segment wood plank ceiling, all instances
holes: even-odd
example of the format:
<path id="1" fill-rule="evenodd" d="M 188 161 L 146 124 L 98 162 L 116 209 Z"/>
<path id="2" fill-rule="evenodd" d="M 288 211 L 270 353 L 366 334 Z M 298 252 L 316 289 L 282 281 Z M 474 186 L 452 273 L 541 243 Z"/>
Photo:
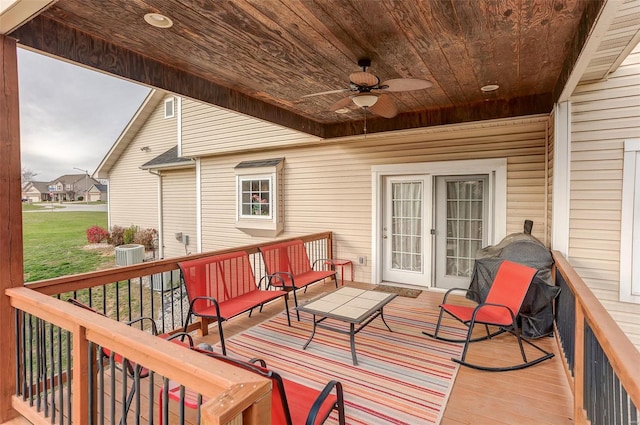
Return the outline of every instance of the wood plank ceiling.
<path id="1" fill-rule="evenodd" d="M 349 87 L 349 75 L 359 70 L 358 59 L 368 57 L 373 62 L 369 70 L 383 81 L 398 78 L 426 79 L 434 83 L 430 89 L 390 93 L 400 113 L 392 119 L 368 116 L 367 132 L 376 132 L 550 112 L 604 2 L 596 0 L 229 0 L 60 0 L 10 33 L 21 45 L 126 78 L 237 111 L 318 136 L 328 138 L 360 134 L 363 130 L 363 111 L 354 107 L 344 114 L 329 111 L 333 104 L 350 93 L 338 93 L 309 97 L 303 95 Z M 146 13 L 160 13 L 172 19 L 173 27 L 163 30 L 149 25 L 142 19 Z M 491 84 L 499 84 L 499 90 L 485 93 L 479 88 Z"/>

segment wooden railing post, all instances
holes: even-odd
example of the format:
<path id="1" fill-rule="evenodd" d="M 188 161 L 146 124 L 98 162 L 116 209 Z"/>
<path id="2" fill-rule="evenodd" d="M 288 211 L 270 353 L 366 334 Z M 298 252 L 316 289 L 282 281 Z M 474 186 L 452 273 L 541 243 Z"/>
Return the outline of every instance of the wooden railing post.
<path id="1" fill-rule="evenodd" d="M 73 401 L 72 422 L 78 424 L 83 424 L 87 422 L 89 418 L 89 389 L 88 384 L 89 362 L 89 343 L 86 337 L 86 328 L 78 325 L 74 327 L 73 338 L 73 368 L 72 387 Z"/>
<path id="2" fill-rule="evenodd" d="M 0 339 L 2 346 L 0 353 L 0 423 L 6 422 L 18 415 L 12 407 L 11 397 L 15 392 L 15 369 L 16 337 L 12 323 L 14 323 L 13 314 L 9 299 L 5 294 L 6 289 L 23 286 L 23 251 L 21 193 L 21 171 L 19 117 L 17 57 L 16 40 L 0 35 L 0 209 L 0 244 L 2 251 L 0 258 L 0 328 Z"/>

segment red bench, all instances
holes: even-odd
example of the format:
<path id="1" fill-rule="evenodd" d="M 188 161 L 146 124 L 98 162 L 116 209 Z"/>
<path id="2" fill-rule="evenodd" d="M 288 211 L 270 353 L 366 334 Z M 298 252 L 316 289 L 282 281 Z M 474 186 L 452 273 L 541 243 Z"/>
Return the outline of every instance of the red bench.
<path id="1" fill-rule="evenodd" d="M 309 285 L 318 282 L 327 278 L 333 278 L 337 289 L 338 285 L 335 268 L 334 266 L 332 270 L 316 270 L 314 269 L 317 264 L 325 264 L 325 262 L 332 262 L 332 259 L 317 259 L 311 265 L 303 240 L 293 240 L 260 247 L 267 274 L 267 277 L 270 285 L 283 288 L 287 291 L 293 291 L 295 307 L 299 306 L 298 305 L 296 293 L 296 289 L 305 288 Z M 298 320 L 299 320 L 299 312 L 296 311 Z"/>
<path id="2" fill-rule="evenodd" d="M 290 325 L 288 305 L 288 293 L 283 290 L 262 290 L 256 282 L 247 252 L 239 251 L 180 262 L 179 266 L 181 270 L 190 304 L 183 330 L 186 333 L 192 314 L 201 318 L 201 335 L 207 335 L 209 321 L 215 319 L 218 324 L 218 329 L 223 355 L 226 351 L 222 326 L 222 322 L 246 312 L 252 313 L 253 309 L 257 307 L 261 309 L 264 304 L 280 297 L 284 298 L 285 307 Z"/>
<path id="3" fill-rule="evenodd" d="M 271 424 L 278 425 L 319 425 L 325 422 L 333 411 L 337 412 L 339 425 L 345 425 L 345 420 L 343 390 L 340 382 L 333 380 L 327 383 L 321 391 L 283 378 L 277 373 L 267 368 L 266 363 L 260 359 L 253 359 L 247 362 L 233 359 L 213 352 L 192 347 L 193 350 L 232 365 L 260 375 L 271 380 L 272 384 L 271 411 Z M 164 385 L 160 388 L 158 397 L 159 417 L 161 424 L 169 408 L 163 404 L 163 399 L 172 399 L 178 402 L 183 402 L 185 407 L 198 410 L 207 400 L 192 389 L 186 388 L 174 381 L 166 380 Z"/>

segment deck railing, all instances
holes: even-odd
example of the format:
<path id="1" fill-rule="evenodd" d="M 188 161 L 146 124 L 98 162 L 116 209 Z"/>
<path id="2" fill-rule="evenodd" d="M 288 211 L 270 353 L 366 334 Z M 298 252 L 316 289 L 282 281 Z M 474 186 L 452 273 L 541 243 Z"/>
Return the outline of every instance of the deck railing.
<path id="1" fill-rule="evenodd" d="M 122 323 L 136 317 L 151 316 L 164 334 L 180 330 L 187 311 L 183 285 L 162 285 L 162 291 L 153 289 L 153 280 L 178 269 L 178 262 L 187 256 L 36 282 L 21 288 L 8 289 L 7 294 L 15 310 L 16 366 L 14 408 L 33 423 L 72 424 L 101 423 L 158 423 L 158 393 L 170 380 L 189 389 L 198 389 L 202 406 L 194 422 L 210 424 L 265 424 L 269 407 L 269 382 L 254 375 L 240 373 L 234 368 L 152 335 L 145 328 L 137 329 Z M 303 236 L 311 260 L 332 257 L 332 233 L 327 232 Z M 219 251 L 214 253 L 243 250 L 250 254 L 257 282 L 265 273 L 257 244 Z M 115 367 L 114 356 L 104 358 L 99 355 L 105 351 L 119 354 L 135 366 L 133 375 Z M 108 317 L 102 316 L 62 301 L 75 297 Z M 185 423 L 184 404 L 183 400 L 179 415 L 171 419 L 172 423 Z M 190 255 L 190 259 L 214 254 L 210 253 Z M 167 399 L 165 395 L 162 408 L 166 411 Z"/>
<path id="2" fill-rule="evenodd" d="M 15 323 L 17 372 L 15 377 L 16 391 L 12 406 L 33 423 L 116 423 L 123 414 L 110 404 L 117 398 L 123 401 L 128 388 L 135 384 L 137 391 L 128 416 L 134 423 L 154 423 L 157 392 L 161 382 L 171 380 L 190 388 L 197 388 L 207 401 L 202 406 L 203 424 L 241 423 L 248 424 L 265 423 L 269 405 L 265 381 L 252 376 L 240 374 L 236 370 L 143 331 L 78 308 L 62 301 L 69 296 L 86 296 L 93 307 L 122 322 L 149 312 L 159 314 L 152 306 L 165 305 L 160 297 L 179 298 L 182 290 L 178 287 L 158 294 L 144 281 L 152 276 L 176 269 L 181 257 L 33 283 L 26 287 L 7 290 L 12 306 L 16 308 Z M 574 397 L 575 423 L 637 425 L 640 400 L 640 354 L 564 257 L 555 251 L 556 283 L 562 288 L 557 303 L 557 335 L 566 358 Z M 152 371 L 146 393 L 139 378 L 128 384 L 126 376 L 114 381 L 110 374 L 107 382 L 99 382 L 98 347 L 109 349 Z M 332 257 L 331 232 L 304 236 L 312 259 Z M 157 320 L 165 331 L 179 328 L 184 316 L 177 307 L 165 308 L 171 320 Z M 256 279 L 264 275 L 256 244 L 233 249 L 244 249 L 253 257 Z M 109 299 L 114 294 L 124 294 L 121 306 Z M 105 393 L 109 398 L 109 403 L 100 402 Z"/>
<path id="3" fill-rule="evenodd" d="M 627 337 L 562 254 L 554 250 L 553 254 L 556 267 L 556 283 L 561 289 L 557 302 L 557 313 L 556 323 L 560 343 L 564 352 L 573 387 L 574 403 L 574 421 L 579 424 L 606 425 L 615 424 L 638 425 L 640 398 L 640 353 Z"/>

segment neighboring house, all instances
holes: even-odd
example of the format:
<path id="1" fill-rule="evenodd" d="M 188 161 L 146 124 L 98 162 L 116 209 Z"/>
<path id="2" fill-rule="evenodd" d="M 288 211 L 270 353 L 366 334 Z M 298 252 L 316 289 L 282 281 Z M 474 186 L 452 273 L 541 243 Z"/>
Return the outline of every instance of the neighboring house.
<path id="1" fill-rule="evenodd" d="M 23 186 L 22 193 L 22 199 L 31 202 L 42 202 L 51 200 L 49 193 L 49 182 L 43 182 L 31 181 L 33 182 L 28 182 Z"/>
<path id="2" fill-rule="evenodd" d="M 331 142 L 230 111 L 153 90 L 95 172 L 96 177 L 109 179 L 109 225 L 152 227 L 159 229 L 162 256 L 176 256 L 191 252 L 202 252 L 327 230 L 334 231 L 337 258 L 353 259 L 356 281 L 375 282 L 389 281 L 442 289 L 467 285 L 476 249 L 499 242 L 508 234 L 522 232 L 524 220 L 534 220 L 533 235 L 552 248 L 562 251 L 636 346 L 640 347 L 640 255 L 637 244 L 640 237 L 640 58 L 637 34 L 620 55 L 607 55 L 607 47 L 616 34 L 615 27 L 596 40 L 573 70 L 574 87 L 567 87 L 553 113 L 350 137 Z"/>
<path id="3" fill-rule="evenodd" d="M 94 202 L 98 201 L 107 202 L 107 195 L 108 189 L 107 185 L 103 184 L 94 184 L 89 188 L 88 195 L 88 202 Z"/>
<path id="4" fill-rule="evenodd" d="M 49 182 L 49 191 L 52 195 L 53 200 L 59 202 L 85 200 L 89 189 L 94 185 L 100 183 L 86 174 L 71 174 L 61 176 L 56 179 Z"/>

